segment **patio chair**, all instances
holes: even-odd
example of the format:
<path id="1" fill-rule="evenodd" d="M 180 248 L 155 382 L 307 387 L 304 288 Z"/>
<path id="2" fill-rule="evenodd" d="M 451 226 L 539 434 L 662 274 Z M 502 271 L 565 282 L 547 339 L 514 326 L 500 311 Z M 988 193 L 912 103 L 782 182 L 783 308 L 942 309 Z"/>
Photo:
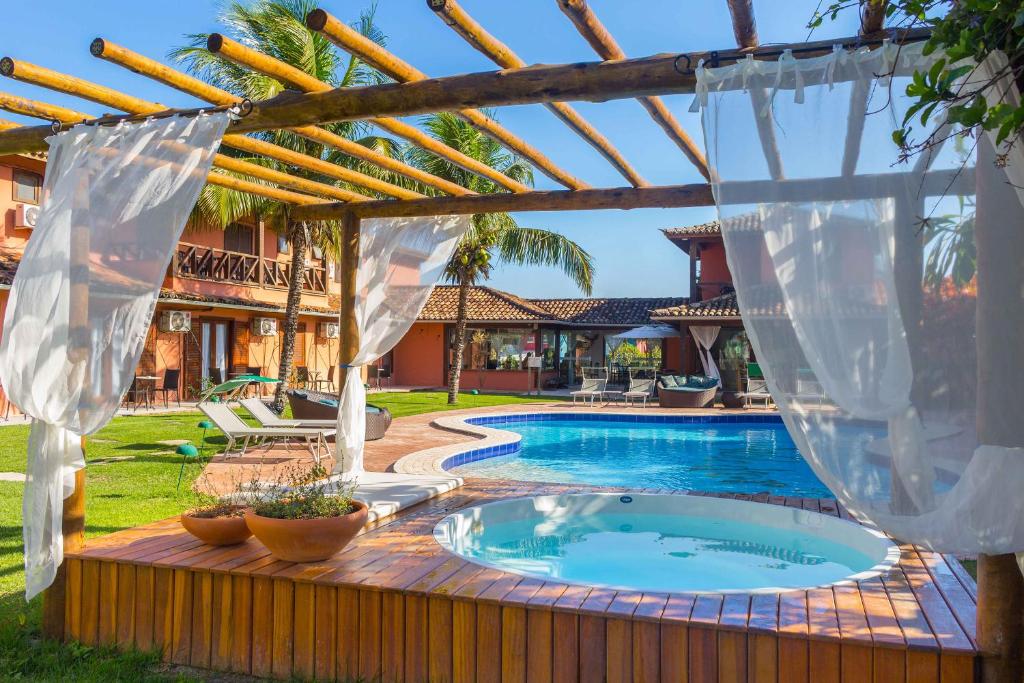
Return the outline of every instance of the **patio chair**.
<path id="1" fill-rule="evenodd" d="M 634 401 L 638 399 L 642 401 L 642 406 L 646 407 L 648 399 L 652 397 L 656 381 L 653 377 L 631 377 L 629 381 L 629 387 L 623 394 L 623 398 L 627 406 L 632 406 Z"/>
<path id="2" fill-rule="evenodd" d="M 272 428 L 332 428 L 336 426 L 337 419 L 285 419 L 278 416 L 259 398 L 248 398 L 239 402 L 263 427 Z"/>
<path id="3" fill-rule="evenodd" d="M 316 463 L 320 463 L 322 451 L 326 446 L 326 438 L 337 433 L 335 428 L 272 427 L 250 427 L 224 403 L 203 402 L 199 404 L 199 408 L 224 434 L 228 440 L 228 445 L 225 451 L 225 457 L 229 457 L 237 442 L 242 442 L 238 455 L 243 456 L 252 439 L 259 443 L 265 443 L 269 446 L 275 443 L 286 443 L 297 440 L 305 442 Z"/>
<path id="4" fill-rule="evenodd" d="M 746 389 L 744 393 L 744 399 L 747 406 L 751 405 L 754 400 L 764 400 L 766 408 L 772 403 L 773 399 L 768 390 L 767 383 L 757 363 L 747 363 L 747 376 Z"/>
<path id="5" fill-rule="evenodd" d="M 588 374 L 594 373 L 598 369 L 593 368 L 581 367 L 582 381 L 580 389 L 569 392 L 573 399 L 573 403 L 575 406 L 578 398 L 589 399 L 592 406 L 596 400 L 603 400 L 603 396 L 607 389 L 607 377 L 588 377 Z"/>
<path id="6" fill-rule="evenodd" d="M 321 386 L 323 386 L 329 391 L 334 392 L 338 391 L 335 384 L 336 365 L 329 366 L 326 379 L 318 378 L 312 381 L 313 389 L 317 391 L 321 391 Z"/>
<path id="7" fill-rule="evenodd" d="M 162 395 L 165 408 L 168 408 L 168 400 L 167 396 L 168 392 L 175 392 L 178 406 L 181 407 L 179 382 L 180 378 L 180 369 L 166 369 L 164 375 L 163 380 L 159 388 L 154 390 L 154 395 Z"/>

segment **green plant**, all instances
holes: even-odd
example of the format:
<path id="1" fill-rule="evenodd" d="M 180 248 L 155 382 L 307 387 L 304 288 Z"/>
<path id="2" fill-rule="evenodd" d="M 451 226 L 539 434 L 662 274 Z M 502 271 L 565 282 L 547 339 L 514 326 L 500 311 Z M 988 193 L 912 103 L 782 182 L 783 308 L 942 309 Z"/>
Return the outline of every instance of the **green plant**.
<path id="1" fill-rule="evenodd" d="M 734 370 L 745 368 L 749 359 L 750 351 L 749 343 L 745 332 L 741 332 L 734 335 L 723 344 L 720 350 L 720 367 L 724 369 L 730 369 Z"/>
<path id="2" fill-rule="evenodd" d="M 1024 129 L 1024 108 L 1019 104 L 989 100 L 985 92 L 1000 98 L 1006 88 L 995 85 L 1006 78 L 1021 87 L 1024 83 L 1024 0 L 888 0 L 884 11 L 891 25 L 903 27 L 927 26 L 932 30 L 924 48 L 925 55 L 942 50 L 945 54 L 926 72 L 915 73 L 905 92 L 916 101 L 908 110 L 900 128 L 893 132 L 893 139 L 907 155 L 930 148 L 948 134 L 938 129 L 919 139 L 914 138 L 913 122 L 920 121 L 922 126 L 943 116 L 948 122 L 968 131 L 984 130 L 997 132 L 997 141 L 1012 146 L 1018 142 Z M 808 25 L 812 28 L 820 26 L 826 17 L 834 19 L 844 10 L 861 7 L 861 0 L 837 0 L 815 14 Z M 980 64 L 997 52 L 1002 52 L 1007 58 L 985 78 L 978 78 L 973 64 Z M 963 79 L 970 74 L 969 85 Z M 870 0 L 877 5 L 883 0 Z M 1005 155 L 999 158 L 1005 163 Z"/>
<path id="3" fill-rule="evenodd" d="M 256 515 L 278 519 L 315 519 L 342 516 L 354 511 L 353 499 L 356 483 L 352 481 L 340 485 L 327 479 L 328 473 L 321 465 L 314 465 L 308 469 L 297 466 L 290 468 L 275 482 L 264 483 L 254 479 L 249 486 L 243 488 L 240 493 L 251 500 L 251 508 Z"/>

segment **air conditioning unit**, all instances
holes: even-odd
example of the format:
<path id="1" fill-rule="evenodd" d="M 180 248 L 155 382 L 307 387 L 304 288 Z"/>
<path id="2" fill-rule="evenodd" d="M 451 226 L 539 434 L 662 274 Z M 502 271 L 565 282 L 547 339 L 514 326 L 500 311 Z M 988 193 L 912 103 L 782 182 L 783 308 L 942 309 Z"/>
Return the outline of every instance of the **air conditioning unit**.
<path id="1" fill-rule="evenodd" d="M 18 204 L 16 208 L 15 225 L 16 228 L 35 228 L 40 214 L 40 207 L 34 205 Z"/>
<path id="2" fill-rule="evenodd" d="M 191 331 L 191 313 L 187 311 L 182 311 L 171 310 L 162 312 L 159 321 L 158 328 L 160 332 L 169 332 L 174 333 Z"/>
<path id="3" fill-rule="evenodd" d="M 278 320 L 274 318 L 258 317 L 253 319 L 252 324 L 252 334 L 256 336 L 276 336 L 278 332 Z"/>
<path id="4" fill-rule="evenodd" d="M 318 331 L 321 338 L 328 339 L 335 339 L 340 337 L 340 326 L 338 322 L 320 322 Z"/>

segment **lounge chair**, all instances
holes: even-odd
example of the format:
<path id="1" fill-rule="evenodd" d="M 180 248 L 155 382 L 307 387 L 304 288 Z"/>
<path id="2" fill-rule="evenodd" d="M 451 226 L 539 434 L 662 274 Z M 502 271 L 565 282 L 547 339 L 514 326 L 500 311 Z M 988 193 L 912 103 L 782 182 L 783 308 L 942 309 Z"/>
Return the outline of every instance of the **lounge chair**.
<path id="1" fill-rule="evenodd" d="M 331 428 L 336 426 L 336 419 L 284 419 L 277 415 L 259 398 L 248 398 L 239 402 L 263 427 L 274 428 Z"/>
<path id="2" fill-rule="evenodd" d="M 336 421 L 339 407 L 337 396 L 320 392 L 301 390 L 293 390 L 286 393 L 294 418 L 303 422 L 307 422 L 311 420 L 325 420 Z M 392 421 L 392 415 L 386 408 L 367 404 L 366 408 L 365 433 L 365 439 L 369 441 L 383 438 Z"/>
<path id="3" fill-rule="evenodd" d="M 631 406 L 634 400 L 641 399 L 643 407 L 646 407 L 647 401 L 652 395 L 655 387 L 656 380 L 652 378 L 633 378 L 631 377 L 629 381 L 629 387 L 622 395 L 627 406 Z"/>
<path id="4" fill-rule="evenodd" d="M 746 389 L 744 393 L 744 398 L 746 405 L 750 405 L 754 400 L 764 400 L 766 407 L 772 403 L 773 399 L 768 389 L 766 380 L 763 375 L 758 363 L 747 363 L 747 376 Z"/>
<path id="5" fill-rule="evenodd" d="M 718 388 L 718 379 L 700 376 L 685 376 L 663 375 L 658 381 L 657 389 L 660 406 L 672 408 L 704 408 L 712 405 Z"/>
<path id="6" fill-rule="evenodd" d="M 582 397 L 586 401 L 589 397 L 591 406 L 595 400 L 602 400 L 607 389 L 608 377 L 588 377 L 589 372 L 594 372 L 591 368 L 581 367 L 582 381 L 580 389 L 569 392 L 573 399 L 573 404 L 575 405 L 578 397 Z"/>
<path id="7" fill-rule="evenodd" d="M 271 444 L 277 442 L 285 443 L 297 440 L 305 442 L 316 463 L 320 463 L 322 452 L 326 446 L 326 438 L 335 434 L 335 428 L 273 427 L 250 427 L 224 403 L 203 402 L 199 404 L 200 410 L 224 433 L 228 440 L 225 456 L 230 455 L 237 442 L 241 441 L 241 448 L 238 455 L 243 456 L 251 440 Z"/>

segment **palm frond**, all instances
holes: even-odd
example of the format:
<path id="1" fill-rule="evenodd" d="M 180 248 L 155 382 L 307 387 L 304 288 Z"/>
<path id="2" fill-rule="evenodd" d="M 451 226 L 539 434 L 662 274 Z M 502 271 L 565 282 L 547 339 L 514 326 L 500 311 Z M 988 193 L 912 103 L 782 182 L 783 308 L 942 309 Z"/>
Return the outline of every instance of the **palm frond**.
<path id="1" fill-rule="evenodd" d="M 556 267 L 569 276 L 585 295 L 589 296 L 592 292 L 594 273 L 594 266 L 592 256 L 576 242 L 561 234 L 542 229 L 517 226 L 500 230 L 497 242 L 497 250 L 502 260 L 519 265 L 540 265 Z"/>

